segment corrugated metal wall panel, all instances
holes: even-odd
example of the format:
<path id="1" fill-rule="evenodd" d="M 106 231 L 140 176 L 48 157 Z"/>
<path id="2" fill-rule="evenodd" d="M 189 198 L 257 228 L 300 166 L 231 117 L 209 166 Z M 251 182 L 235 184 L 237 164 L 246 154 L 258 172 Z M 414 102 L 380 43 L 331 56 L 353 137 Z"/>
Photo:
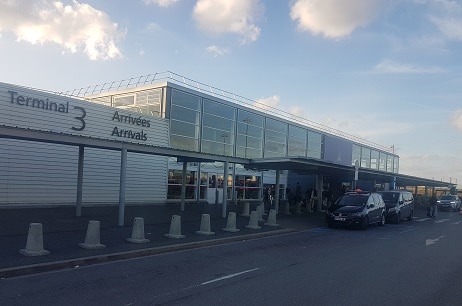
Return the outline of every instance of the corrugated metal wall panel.
<path id="1" fill-rule="evenodd" d="M 78 147 L 0 138 L 0 205 L 11 204 L 74 204 L 76 200 L 77 168 L 78 158 Z M 128 153 L 127 158 L 126 203 L 156 203 L 165 202 L 167 189 L 167 157 L 156 156 L 133 153 Z M 119 195 L 120 164 L 120 152 L 114 151 L 90 148 L 85 148 L 83 195 L 83 200 L 85 204 L 117 203 Z"/>
<path id="2" fill-rule="evenodd" d="M 126 202 L 141 202 L 147 200 L 152 202 L 152 203 L 165 202 L 167 195 L 167 157 L 147 155 L 136 153 L 128 153 L 127 170 L 127 179 L 126 198 L 130 200 Z"/>
<path id="3" fill-rule="evenodd" d="M 76 147 L 18 140 L 6 139 L 0 139 L 0 163 L 2 171 L 0 177 L 0 188 L 2 195 L 0 199 L 0 204 L 18 204 L 39 203 L 54 204 L 75 202 L 76 188 L 77 180 L 76 165 L 78 157 L 78 150 Z"/>

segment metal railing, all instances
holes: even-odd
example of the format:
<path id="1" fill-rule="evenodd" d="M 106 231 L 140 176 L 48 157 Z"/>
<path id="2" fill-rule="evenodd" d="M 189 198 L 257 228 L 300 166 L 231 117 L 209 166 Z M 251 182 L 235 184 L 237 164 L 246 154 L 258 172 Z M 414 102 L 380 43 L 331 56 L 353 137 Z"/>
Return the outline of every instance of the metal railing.
<path id="1" fill-rule="evenodd" d="M 163 81 L 168 81 L 201 92 L 250 108 L 291 121 L 322 132 L 337 136 L 390 153 L 394 153 L 394 148 L 381 145 L 360 137 L 342 131 L 313 121 L 308 119 L 262 103 L 194 80 L 188 78 L 169 71 L 163 72 L 116 81 L 81 88 L 59 93 L 59 94 L 73 97 L 84 98 L 91 95 L 97 95 L 102 93 L 121 90 L 132 89 L 140 86 L 149 85 Z"/>

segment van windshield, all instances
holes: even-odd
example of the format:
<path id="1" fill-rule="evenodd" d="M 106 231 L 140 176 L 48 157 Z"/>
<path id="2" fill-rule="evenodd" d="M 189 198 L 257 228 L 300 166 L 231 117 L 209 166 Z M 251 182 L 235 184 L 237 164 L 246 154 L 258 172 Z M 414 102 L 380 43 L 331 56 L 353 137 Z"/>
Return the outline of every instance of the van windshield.
<path id="1" fill-rule="evenodd" d="M 379 193 L 381 194 L 384 201 L 384 202 L 389 203 L 394 203 L 398 202 L 399 197 L 399 193 L 388 192 L 386 193 Z"/>
<path id="2" fill-rule="evenodd" d="M 363 206 L 367 203 L 368 197 L 368 195 L 360 195 L 354 194 L 356 195 L 345 195 L 340 198 L 339 199 L 336 204 L 338 205 L 345 206 Z"/>
<path id="3" fill-rule="evenodd" d="M 444 195 L 439 199 L 444 200 L 456 200 L 456 196 L 454 195 Z"/>

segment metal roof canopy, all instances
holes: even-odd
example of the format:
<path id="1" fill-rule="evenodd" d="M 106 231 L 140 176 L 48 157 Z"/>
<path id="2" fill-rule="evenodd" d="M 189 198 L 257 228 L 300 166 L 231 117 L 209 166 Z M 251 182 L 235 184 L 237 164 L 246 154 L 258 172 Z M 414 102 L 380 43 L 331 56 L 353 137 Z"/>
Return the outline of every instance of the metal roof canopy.
<path id="1" fill-rule="evenodd" d="M 283 157 L 279 158 L 270 158 L 252 159 L 249 164 L 245 165 L 246 168 L 260 170 L 288 170 L 303 174 L 312 175 L 321 174 L 328 177 L 338 177 L 336 178 L 349 177 L 354 178 L 354 166 L 348 166 L 324 161 L 312 158 L 298 157 L 288 158 Z M 372 181 L 374 180 L 378 183 L 387 183 L 392 182 L 395 177 L 397 186 L 417 186 L 440 187 L 445 187 L 454 186 L 455 184 L 407 175 L 387 172 L 364 168 L 359 168 L 359 180 Z"/>

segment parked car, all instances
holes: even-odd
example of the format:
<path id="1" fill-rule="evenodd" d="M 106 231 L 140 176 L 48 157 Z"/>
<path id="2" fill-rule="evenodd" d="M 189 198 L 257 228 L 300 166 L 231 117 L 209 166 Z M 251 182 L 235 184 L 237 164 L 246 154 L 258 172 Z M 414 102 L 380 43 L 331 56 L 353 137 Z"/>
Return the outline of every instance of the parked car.
<path id="1" fill-rule="evenodd" d="M 394 190 L 392 191 L 382 191 L 378 192 L 382 197 L 385 203 L 387 211 L 386 217 L 387 221 L 390 221 L 397 224 L 405 217 L 409 222 L 413 219 L 414 209 L 414 198 L 411 192 L 403 190 Z"/>
<path id="2" fill-rule="evenodd" d="M 332 205 L 328 209 L 326 215 L 326 222 L 329 227 L 336 226 L 358 226 L 362 229 L 366 229 L 370 223 L 371 224 L 376 223 L 382 226 L 385 225 L 386 219 L 386 207 L 381 195 L 377 193 L 359 191 L 355 192 L 349 192 L 342 196 Z"/>
<path id="3" fill-rule="evenodd" d="M 461 206 L 461 202 L 460 198 L 456 195 L 442 195 L 437 201 L 437 205 L 438 211 L 446 210 L 459 211 L 460 211 Z"/>

